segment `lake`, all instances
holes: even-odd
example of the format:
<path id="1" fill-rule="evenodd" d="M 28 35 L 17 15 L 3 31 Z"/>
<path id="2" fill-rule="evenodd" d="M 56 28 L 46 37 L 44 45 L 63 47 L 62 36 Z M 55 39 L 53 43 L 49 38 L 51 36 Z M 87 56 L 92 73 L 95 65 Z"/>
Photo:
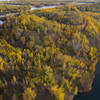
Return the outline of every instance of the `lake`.
<path id="1" fill-rule="evenodd" d="M 100 56 L 98 62 L 96 66 L 95 78 L 93 84 L 93 90 L 91 92 L 77 95 L 74 100 L 100 100 Z"/>

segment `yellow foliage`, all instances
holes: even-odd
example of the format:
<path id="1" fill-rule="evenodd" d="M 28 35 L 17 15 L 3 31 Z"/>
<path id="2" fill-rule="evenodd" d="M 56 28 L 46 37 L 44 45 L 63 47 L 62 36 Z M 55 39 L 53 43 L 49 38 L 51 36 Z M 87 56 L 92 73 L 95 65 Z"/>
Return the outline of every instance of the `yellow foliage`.
<path id="1" fill-rule="evenodd" d="M 3 65 L 5 64 L 5 62 L 0 56 L 0 70 L 5 71 L 5 69 Z"/>
<path id="2" fill-rule="evenodd" d="M 74 95 L 77 95 L 78 91 L 78 87 L 76 87 L 74 91 Z"/>
<path id="3" fill-rule="evenodd" d="M 15 84 L 16 80 L 16 77 L 14 75 L 13 77 L 13 81 Z"/>
<path id="4" fill-rule="evenodd" d="M 3 96 L 1 94 L 0 96 L 0 100 L 3 100 Z"/>
<path id="5" fill-rule="evenodd" d="M 64 100 L 64 94 L 65 96 L 64 91 L 64 89 L 60 87 L 59 89 L 58 86 L 54 85 L 56 86 L 52 86 L 50 89 L 50 91 L 52 91 L 56 97 L 56 100 Z"/>
<path id="6" fill-rule="evenodd" d="M 29 54 L 29 57 L 32 58 L 34 57 L 33 52 Z"/>
<path id="7" fill-rule="evenodd" d="M 28 88 L 24 91 L 23 96 L 23 100 L 34 100 L 36 96 L 36 95 L 35 91 L 30 88 Z"/>
<path id="8" fill-rule="evenodd" d="M 19 62 L 20 63 L 22 59 L 21 55 L 17 54 L 17 62 Z"/>
<path id="9" fill-rule="evenodd" d="M 89 56 L 91 57 L 91 61 L 93 61 L 95 57 L 97 50 L 96 48 L 91 47 L 90 49 Z"/>

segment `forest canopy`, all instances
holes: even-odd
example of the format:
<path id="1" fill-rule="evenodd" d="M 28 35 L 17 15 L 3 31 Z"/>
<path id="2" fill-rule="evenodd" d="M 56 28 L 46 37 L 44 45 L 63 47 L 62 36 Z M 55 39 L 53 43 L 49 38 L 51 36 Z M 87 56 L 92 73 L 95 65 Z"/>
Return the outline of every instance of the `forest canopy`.
<path id="1" fill-rule="evenodd" d="M 90 91 L 94 76 L 95 68 L 100 50 L 100 45 L 99 47 L 100 39 L 100 7 L 96 3 L 93 7 L 91 3 L 91 5 L 87 5 L 67 4 L 69 5 L 60 6 L 51 9 L 31 10 L 27 9 L 25 6 L 16 8 L 16 11 L 19 9 L 21 9 L 17 15 L 10 15 L 5 18 L 5 22 L 0 26 L 0 100 L 14 100 L 72 100 L 73 96 L 77 95 L 78 92 L 85 92 Z M 15 9 L 15 8 L 11 8 L 4 7 L 4 10 L 1 6 L 0 13 L 4 13 L 8 10 L 11 11 Z"/>

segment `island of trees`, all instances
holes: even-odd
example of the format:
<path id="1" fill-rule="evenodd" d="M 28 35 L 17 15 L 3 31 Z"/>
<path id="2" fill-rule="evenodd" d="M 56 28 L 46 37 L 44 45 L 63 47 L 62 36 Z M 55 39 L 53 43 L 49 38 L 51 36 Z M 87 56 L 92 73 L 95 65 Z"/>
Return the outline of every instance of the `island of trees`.
<path id="1" fill-rule="evenodd" d="M 5 21 L 0 27 L 0 100 L 73 100 L 73 97 L 79 93 L 88 92 L 91 90 L 94 77 L 95 67 L 98 60 L 98 57 L 100 50 L 100 4 L 87 4 L 81 5 L 72 3 L 74 4 L 69 4 L 50 9 L 33 10 L 29 10 L 29 6 L 24 6 L 12 7 L 8 8 L 5 4 L 5 6 L 0 7 L 0 13 L 12 12 L 13 10 L 20 12 L 16 15 L 10 15 L 5 17 Z"/>

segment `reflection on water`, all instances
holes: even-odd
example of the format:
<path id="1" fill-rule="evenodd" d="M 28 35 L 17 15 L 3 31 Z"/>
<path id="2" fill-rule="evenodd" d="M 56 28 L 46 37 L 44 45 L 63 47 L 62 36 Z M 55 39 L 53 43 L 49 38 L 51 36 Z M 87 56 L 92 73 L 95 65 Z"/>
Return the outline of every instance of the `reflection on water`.
<path id="1" fill-rule="evenodd" d="M 10 15 L 16 15 L 18 13 L 7 13 L 9 14 L 0 15 L 0 18 L 9 16 Z"/>
<path id="2" fill-rule="evenodd" d="M 33 10 L 38 10 L 43 9 L 54 8 L 58 6 L 54 5 L 53 6 L 49 6 L 37 7 L 34 6 L 30 9 Z"/>
<path id="3" fill-rule="evenodd" d="M 3 21 L 0 20 L 0 25 L 3 24 Z"/>
<path id="4" fill-rule="evenodd" d="M 100 100 L 100 56 L 97 64 L 96 67 L 95 77 L 93 85 L 93 89 L 90 93 L 84 94 L 80 94 L 76 96 L 74 100 Z"/>
<path id="5" fill-rule="evenodd" d="M 2 18 L 6 17 L 10 15 L 15 15 L 19 13 L 10 13 L 8 14 L 0 15 L 0 18 Z M 4 21 L 0 20 L 0 25 L 4 23 Z"/>

